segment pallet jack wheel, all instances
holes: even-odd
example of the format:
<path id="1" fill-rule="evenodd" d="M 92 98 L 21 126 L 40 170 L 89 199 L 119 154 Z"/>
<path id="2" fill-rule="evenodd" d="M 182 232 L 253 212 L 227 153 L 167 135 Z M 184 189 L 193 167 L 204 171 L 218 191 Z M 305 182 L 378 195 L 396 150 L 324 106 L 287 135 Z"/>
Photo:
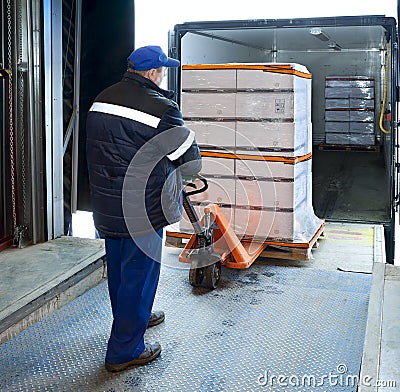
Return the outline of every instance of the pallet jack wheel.
<path id="1" fill-rule="evenodd" d="M 216 261 L 218 262 L 212 264 L 205 267 L 205 286 L 210 289 L 215 289 L 217 286 L 221 276 L 221 265 L 220 261 Z"/>
<path id="2" fill-rule="evenodd" d="M 195 268 L 197 267 L 191 267 L 189 271 L 189 282 L 192 286 L 196 287 L 201 285 L 203 281 L 205 274 L 205 267 Z"/>

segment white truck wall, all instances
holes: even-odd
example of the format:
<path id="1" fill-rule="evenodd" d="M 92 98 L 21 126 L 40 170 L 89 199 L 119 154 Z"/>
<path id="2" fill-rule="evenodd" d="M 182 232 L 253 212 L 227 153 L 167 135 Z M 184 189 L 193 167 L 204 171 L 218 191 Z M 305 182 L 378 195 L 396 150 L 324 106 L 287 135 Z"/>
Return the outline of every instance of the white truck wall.
<path id="1" fill-rule="evenodd" d="M 254 48 L 245 44 L 234 43 L 213 38 L 209 36 L 205 36 L 194 34 L 186 34 L 182 40 L 182 64 L 220 63 L 245 62 L 272 62 L 272 55 L 266 51 L 261 51 L 260 49 Z"/>

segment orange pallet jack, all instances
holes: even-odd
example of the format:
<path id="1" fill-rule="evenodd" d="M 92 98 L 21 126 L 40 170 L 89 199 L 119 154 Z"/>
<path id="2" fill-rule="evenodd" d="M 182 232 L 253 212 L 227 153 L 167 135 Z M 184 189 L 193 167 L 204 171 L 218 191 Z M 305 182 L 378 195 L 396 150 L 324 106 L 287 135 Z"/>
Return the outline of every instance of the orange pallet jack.
<path id="1" fill-rule="evenodd" d="M 209 204 L 204 209 L 204 217 L 200 220 L 188 196 L 203 192 L 208 188 L 207 180 L 199 176 L 199 180 L 203 183 L 202 187 L 197 189 L 196 185 L 190 182 L 185 183 L 186 187 L 196 188 L 192 191 L 183 190 L 182 194 L 183 200 L 183 206 L 190 221 L 194 229 L 194 233 L 191 237 L 179 256 L 179 262 L 191 263 L 189 274 L 189 281 L 192 286 L 204 286 L 210 289 L 216 289 L 221 276 L 221 266 L 225 265 L 231 268 L 243 269 L 249 267 L 265 249 L 267 244 L 263 242 L 241 242 L 233 230 L 228 221 L 217 204 Z"/>

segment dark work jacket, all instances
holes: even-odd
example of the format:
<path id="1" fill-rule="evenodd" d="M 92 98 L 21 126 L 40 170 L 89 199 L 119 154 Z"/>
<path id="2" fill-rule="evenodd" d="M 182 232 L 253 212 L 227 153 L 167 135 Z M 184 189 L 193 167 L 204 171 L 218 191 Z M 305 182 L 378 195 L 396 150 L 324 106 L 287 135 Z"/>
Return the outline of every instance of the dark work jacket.
<path id="1" fill-rule="evenodd" d="M 112 85 L 97 96 L 87 116 L 87 142 L 86 146 L 93 215 L 95 226 L 102 235 L 116 237 L 127 237 L 147 234 L 180 220 L 182 211 L 181 189 L 182 185 L 181 175 L 194 177 L 201 169 L 201 157 L 193 132 L 185 126 L 178 105 L 170 99 L 173 93 L 162 89 L 148 79 L 134 73 L 126 72 L 121 82 Z"/>

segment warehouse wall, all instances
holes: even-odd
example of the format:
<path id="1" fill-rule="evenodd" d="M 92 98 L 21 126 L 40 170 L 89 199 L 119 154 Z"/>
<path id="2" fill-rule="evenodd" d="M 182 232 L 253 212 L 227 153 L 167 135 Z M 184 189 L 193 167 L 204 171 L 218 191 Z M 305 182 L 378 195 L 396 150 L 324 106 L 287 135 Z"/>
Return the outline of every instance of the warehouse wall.
<path id="1" fill-rule="evenodd" d="M 126 67 L 126 59 L 134 47 L 135 23 L 134 0 L 115 0 L 111 3 L 107 0 L 92 0 L 83 2 L 82 15 L 82 41 L 80 107 L 79 158 L 78 197 L 78 210 L 90 210 L 90 196 L 88 186 L 88 179 L 85 155 L 85 146 L 86 134 L 85 130 L 87 113 L 94 99 L 100 91 L 121 79 Z"/>

